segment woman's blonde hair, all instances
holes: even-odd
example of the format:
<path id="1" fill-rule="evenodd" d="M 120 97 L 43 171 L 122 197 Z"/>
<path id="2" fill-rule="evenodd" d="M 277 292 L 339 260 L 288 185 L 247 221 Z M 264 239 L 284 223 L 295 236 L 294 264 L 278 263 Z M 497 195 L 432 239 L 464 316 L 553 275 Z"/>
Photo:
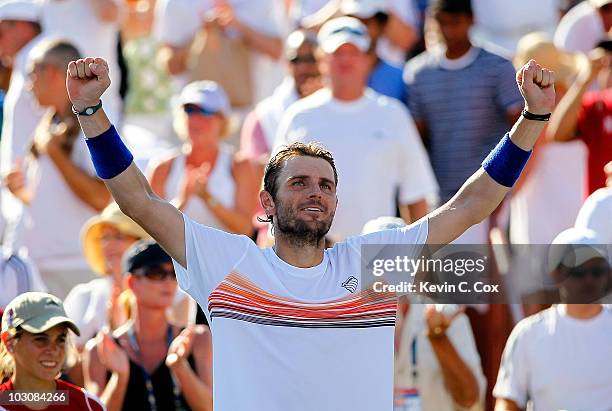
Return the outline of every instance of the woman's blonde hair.
<path id="1" fill-rule="evenodd" d="M 5 344 L 4 338 L 0 343 L 0 383 L 2 383 L 13 375 L 15 371 L 15 365 L 14 360 L 12 356 L 8 350 L 6 343 L 11 343 L 15 340 L 19 339 L 23 332 L 20 328 L 16 329 L 11 329 L 6 332 L 9 334 Z"/>

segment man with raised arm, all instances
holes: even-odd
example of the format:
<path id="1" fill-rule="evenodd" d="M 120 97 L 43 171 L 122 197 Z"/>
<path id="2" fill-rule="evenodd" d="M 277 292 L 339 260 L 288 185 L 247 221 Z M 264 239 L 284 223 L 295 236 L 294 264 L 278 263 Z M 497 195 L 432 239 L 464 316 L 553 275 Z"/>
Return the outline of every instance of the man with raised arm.
<path id="1" fill-rule="evenodd" d="M 173 258 L 179 285 L 199 302 L 209 319 L 214 339 L 214 402 L 216 411 L 251 410 L 281 411 L 294 410 L 349 410 L 354 411 L 391 410 L 393 406 L 393 347 L 396 301 L 393 295 L 377 293 L 360 282 L 361 244 L 415 244 L 447 244 L 493 211 L 515 182 L 548 118 L 555 99 L 553 73 L 531 61 L 517 73 L 517 82 L 525 100 L 525 112 L 484 163 L 449 202 L 410 226 L 349 238 L 330 249 L 324 249 L 324 236 L 331 224 L 337 204 L 336 189 L 338 178 L 331 154 L 316 144 L 294 144 L 279 151 L 267 165 L 260 199 L 264 210 L 274 229 L 276 243 L 273 249 L 260 249 L 245 236 L 233 235 L 197 224 L 155 195 L 100 107 L 100 97 L 110 83 L 107 66 L 103 59 L 87 58 L 70 63 L 66 84 L 75 109 L 78 113 L 97 172 L 105 181 L 121 209 L 154 237 Z"/>

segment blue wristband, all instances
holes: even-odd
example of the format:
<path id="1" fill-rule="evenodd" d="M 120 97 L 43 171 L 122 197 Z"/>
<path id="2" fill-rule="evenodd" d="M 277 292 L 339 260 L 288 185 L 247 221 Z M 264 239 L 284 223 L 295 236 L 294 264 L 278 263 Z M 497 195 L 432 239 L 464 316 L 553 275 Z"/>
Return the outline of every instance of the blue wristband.
<path id="1" fill-rule="evenodd" d="M 88 138 L 86 141 L 97 175 L 103 179 L 111 179 L 126 170 L 133 161 L 133 156 L 121 139 L 114 126 L 111 125 L 109 129 L 100 135 L 94 138 Z"/>
<path id="2" fill-rule="evenodd" d="M 507 187 L 512 187 L 519 177 L 524 167 L 531 155 L 532 151 L 526 151 L 514 144 L 507 133 L 482 163 L 483 168 L 489 175 L 493 179 L 500 184 Z"/>

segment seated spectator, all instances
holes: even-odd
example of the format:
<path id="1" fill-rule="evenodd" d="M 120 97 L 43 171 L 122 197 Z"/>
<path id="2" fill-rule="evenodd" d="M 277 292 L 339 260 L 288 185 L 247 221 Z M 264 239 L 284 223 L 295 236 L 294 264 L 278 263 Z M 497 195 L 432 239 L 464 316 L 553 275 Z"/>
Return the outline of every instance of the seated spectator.
<path id="1" fill-rule="evenodd" d="M 534 410 L 606 410 L 612 408 L 612 385 L 607 382 L 612 380 L 612 328 L 612 310 L 608 307 L 595 303 L 605 291 L 610 282 L 611 272 L 609 258 L 599 238 L 590 230 L 571 228 L 559 234 L 552 243 L 549 255 L 550 274 L 558 285 L 562 304 L 555 305 L 544 311 L 520 321 L 514 329 L 507 342 L 493 395 L 497 398 L 495 411 L 513 411 L 526 409 L 531 401 Z"/>
<path id="2" fill-rule="evenodd" d="M 474 338 L 468 317 L 456 305 L 426 304 L 422 302 L 407 303 L 400 300 L 397 315 L 395 338 L 395 410 L 411 410 L 410 406 L 418 402 L 422 411 L 453 411 L 458 409 L 481 410 L 486 384 Z M 402 219 L 390 217 L 380 217 L 365 224 L 362 234 L 403 227 L 405 223 Z"/>
<path id="3" fill-rule="evenodd" d="M 510 124 L 514 123 L 521 111 L 522 99 L 512 74 L 515 70 L 510 61 L 472 44 L 469 35 L 473 22 L 471 0 L 434 0 L 430 6 L 430 12 L 437 21 L 442 35 L 443 47 L 428 50 L 410 60 L 405 67 L 404 78 L 407 85 L 407 103 L 419 131 L 428 148 L 432 166 L 440 187 L 440 200 L 443 204 L 452 197 L 495 145 L 499 135 L 504 134 Z M 483 244 L 487 242 L 489 221 L 485 221 L 470 228 L 457 242 Z"/>
<path id="4" fill-rule="evenodd" d="M 176 112 L 175 122 L 178 134 L 185 140 L 183 151 L 168 158 L 153 167 L 150 179 L 152 188 L 160 197 L 172 200 L 179 209 L 199 223 L 241 234 L 253 235 L 252 219 L 255 211 L 259 186 L 255 169 L 250 161 L 238 158 L 230 146 L 222 142 L 230 127 L 230 106 L 226 94 L 218 84 L 210 81 L 193 82 L 184 88 L 180 96 L 181 107 Z"/>
<path id="5" fill-rule="evenodd" d="M 606 177 L 604 173 L 604 167 L 612 158 L 612 63 L 612 51 L 610 47 L 611 41 L 602 42 L 603 47 L 599 47 L 590 52 L 588 60 L 567 93 L 561 100 L 552 115 L 547 132 L 548 139 L 555 141 L 564 142 L 578 139 L 584 142 L 588 150 L 587 165 L 587 195 L 606 185 Z M 601 85 L 601 90 L 597 90 L 588 92 L 590 86 L 596 78 Z"/>
<path id="6" fill-rule="evenodd" d="M 83 389 L 58 378 L 63 367 L 67 353 L 67 339 L 69 330 L 78 335 L 80 330 L 64 311 L 61 300 L 49 294 L 37 292 L 29 292 L 20 295 L 10 302 L 2 318 L 0 357 L 0 394 L 4 400 L 1 409 L 12 411 L 44 409 L 48 411 L 71 410 L 103 411 L 104 407 L 99 400 Z M 24 401 L 18 404 L 6 402 L 6 392 L 15 390 L 25 392 L 42 392 L 64 394 L 66 400 L 61 405 L 58 400 L 50 405 L 50 401 L 41 402 L 31 401 Z"/>
<path id="7" fill-rule="evenodd" d="M 51 293 L 63 298 L 77 284 L 90 280 L 92 275 L 82 254 L 79 239 L 79 233 L 84 222 L 101 210 L 109 203 L 110 195 L 102 181 L 97 178 L 76 116 L 71 110 L 71 106 L 65 86 L 65 76 L 69 62 L 80 56 L 72 44 L 59 40 L 50 40 L 38 44 L 30 53 L 30 86 L 39 104 L 48 109 L 31 141 L 28 155 L 22 164 L 18 164 L 5 178 L 5 183 L 10 191 L 24 204 L 24 216 L 8 228 L 6 242 L 14 249 L 26 247 L 30 256 L 38 268 Z"/>
<path id="8" fill-rule="evenodd" d="M 177 287 L 176 279 L 171 258 L 155 242 L 141 241 L 131 247 L 124 258 L 124 270 L 127 274 L 128 287 L 134 292 L 136 302 L 134 319 L 111 334 L 102 332 L 88 344 L 85 362 L 85 375 L 86 387 L 99 394 L 109 411 L 150 409 L 155 410 L 188 410 L 195 409 L 212 410 L 212 350 L 210 334 L 207 328 L 199 326 L 182 330 L 167 321 L 166 310 L 171 306 Z"/>
<path id="9" fill-rule="evenodd" d="M 26 256 L 12 251 L 4 247 L 0 247 L 0 282 L 1 286 L 0 295 L 0 317 L 7 304 L 16 297 L 26 292 L 33 291 L 46 292 L 47 288 L 42 280 L 38 271 L 30 259 Z"/>
<path id="10" fill-rule="evenodd" d="M 593 49 L 612 27 L 612 0 L 583 0 L 567 12 L 559 23 L 554 36 L 555 45 L 561 49 L 571 52 L 579 52 L 586 53 Z"/>
<path id="11" fill-rule="evenodd" d="M 366 222 L 378 216 L 393 214 L 396 209 L 398 187 L 400 213 L 407 222 L 416 221 L 427 213 L 426 196 L 436 193 L 437 185 L 424 148 L 409 113 L 399 101 L 379 94 L 366 87 L 371 66 L 369 54 L 370 40 L 366 27 L 357 19 L 350 17 L 340 17 L 326 22 L 318 34 L 319 48 L 317 55 L 322 73 L 328 86 L 293 104 L 282 118 L 275 144 L 276 148 L 295 142 L 319 141 L 333 153 L 339 174 L 345 176 L 344 183 L 338 186 L 338 206 L 334 221 L 328 234 L 330 239 L 335 242 L 359 233 Z M 299 186 L 305 182 L 294 181 Z"/>
<path id="12" fill-rule="evenodd" d="M 111 330 L 116 329 L 126 321 L 127 313 L 119 301 L 120 296 L 124 289 L 121 259 L 124 253 L 132 244 L 141 239 L 150 238 L 148 234 L 132 220 L 120 211 L 116 203 L 111 203 L 100 215 L 90 218 L 85 224 L 82 230 L 82 242 L 84 255 L 92 271 L 98 275 L 103 276 L 86 283 L 76 285 L 67 296 L 64 303 L 67 312 L 75 321 L 81 331 L 81 335 L 74 340 L 80 352 L 88 340 L 92 338 L 105 326 L 109 326 Z"/>

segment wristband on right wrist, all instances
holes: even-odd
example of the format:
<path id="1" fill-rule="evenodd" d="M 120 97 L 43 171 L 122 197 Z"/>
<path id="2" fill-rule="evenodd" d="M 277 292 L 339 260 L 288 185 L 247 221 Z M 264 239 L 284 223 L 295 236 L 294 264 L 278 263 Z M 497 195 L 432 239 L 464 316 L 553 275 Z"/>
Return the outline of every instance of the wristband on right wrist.
<path id="1" fill-rule="evenodd" d="M 111 125 L 109 129 L 97 137 L 85 139 L 88 147 L 94 167 L 98 176 L 103 179 L 110 179 L 120 174 L 128 168 L 133 161 L 133 156 L 121 139 L 114 126 Z"/>

